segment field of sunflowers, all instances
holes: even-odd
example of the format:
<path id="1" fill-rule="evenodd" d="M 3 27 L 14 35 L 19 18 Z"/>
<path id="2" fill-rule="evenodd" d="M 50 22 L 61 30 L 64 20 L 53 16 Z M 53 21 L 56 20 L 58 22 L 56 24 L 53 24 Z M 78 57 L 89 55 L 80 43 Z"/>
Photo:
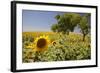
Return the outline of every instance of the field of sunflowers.
<path id="1" fill-rule="evenodd" d="M 70 32 L 69 35 L 65 34 L 50 32 L 23 32 L 22 36 L 23 40 L 22 38 L 23 47 L 22 54 L 22 59 L 23 63 L 39 62 L 43 62 L 58 61 L 62 61 L 77 60 L 82 60 L 91 59 L 91 44 L 90 46 L 91 42 L 90 35 L 87 35 L 84 42 L 83 40 L 82 42 L 82 34 L 74 33 Z"/>

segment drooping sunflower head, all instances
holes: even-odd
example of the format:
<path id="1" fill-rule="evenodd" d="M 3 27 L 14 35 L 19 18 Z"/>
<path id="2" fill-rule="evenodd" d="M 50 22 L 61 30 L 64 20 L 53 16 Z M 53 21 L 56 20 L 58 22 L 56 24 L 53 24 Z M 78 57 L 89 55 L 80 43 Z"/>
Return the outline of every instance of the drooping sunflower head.
<path id="1" fill-rule="evenodd" d="M 52 44 L 54 47 L 56 45 L 56 41 L 53 41 Z"/>
<path id="2" fill-rule="evenodd" d="M 41 36 L 37 38 L 36 39 L 34 43 L 35 43 L 35 49 L 33 50 L 38 51 L 45 51 L 47 49 L 50 42 L 49 38 L 47 37 L 49 36 Z"/>

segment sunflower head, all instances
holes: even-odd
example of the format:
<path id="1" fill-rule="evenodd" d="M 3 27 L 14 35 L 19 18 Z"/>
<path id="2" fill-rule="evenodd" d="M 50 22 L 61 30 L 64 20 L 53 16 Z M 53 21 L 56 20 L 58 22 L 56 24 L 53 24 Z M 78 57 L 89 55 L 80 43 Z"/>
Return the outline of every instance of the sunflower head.
<path id="1" fill-rule="evenodd" d="M 56 44 L 55 40 L 54 42 L 53 40 L 52 45 L 55 46 Z"/>
<path id="2" fill-rule="evenodd" d="M 35 43 L 35 49 L 33 50 L 38 51 L 45 51 L 47 49 L 50 42 L 49 38 L 47 37 L 49 36 L 41 36 L 37 38 L 36 39 L 34 43 Z"/>

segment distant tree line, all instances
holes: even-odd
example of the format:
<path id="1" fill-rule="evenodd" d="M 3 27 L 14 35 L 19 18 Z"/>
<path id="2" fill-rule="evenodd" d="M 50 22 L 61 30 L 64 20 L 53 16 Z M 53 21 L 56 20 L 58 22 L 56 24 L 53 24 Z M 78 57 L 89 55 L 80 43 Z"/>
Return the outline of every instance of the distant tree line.
<path id="1" fill-rule="evenodd" d="M 52 31 L 55 32 L 59 33 L 60 31 L 62 34 L 66 34 L 66 32 L 69 36 L 69 32 L 73 32 L 76 26 L 78 26 L 79 29 L 80 27 L 81 32 L 83 35 L 83 41 L 85 41 L 85 39 L 86 35 L 90 32 L 90 28 L 89 19 L 90 15 L 91 14 L 87 13 L 83 15 L 82 15 L 78 13 L 65 13 L 61 15 L 56 15 L 55 18 L 57 21 L 57 23 L 52 25 L 51 28 Z"/>

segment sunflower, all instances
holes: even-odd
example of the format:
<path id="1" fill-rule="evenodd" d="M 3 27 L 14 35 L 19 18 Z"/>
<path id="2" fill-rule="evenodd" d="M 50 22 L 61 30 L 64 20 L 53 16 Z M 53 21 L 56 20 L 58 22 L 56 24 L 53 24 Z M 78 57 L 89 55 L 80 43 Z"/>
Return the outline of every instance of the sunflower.
<path id="1" fill-rule="evenodd" d="M 54 41 L 52 43 L 54 47 L 56 45 L 56 41 Z"/>
<path id="2" fill-rule="evenodd" d="M 43 51 L 47 50 L 48 46 L 50 42 L 49 38 L 47 37 L 49 36 L 44 36 L 46 35 L 42 36 L 41 36 L 35 39 L 37 40 L 34 41 L 35 45 L 35 49 L 33 50 L 38 51 Z"/>

